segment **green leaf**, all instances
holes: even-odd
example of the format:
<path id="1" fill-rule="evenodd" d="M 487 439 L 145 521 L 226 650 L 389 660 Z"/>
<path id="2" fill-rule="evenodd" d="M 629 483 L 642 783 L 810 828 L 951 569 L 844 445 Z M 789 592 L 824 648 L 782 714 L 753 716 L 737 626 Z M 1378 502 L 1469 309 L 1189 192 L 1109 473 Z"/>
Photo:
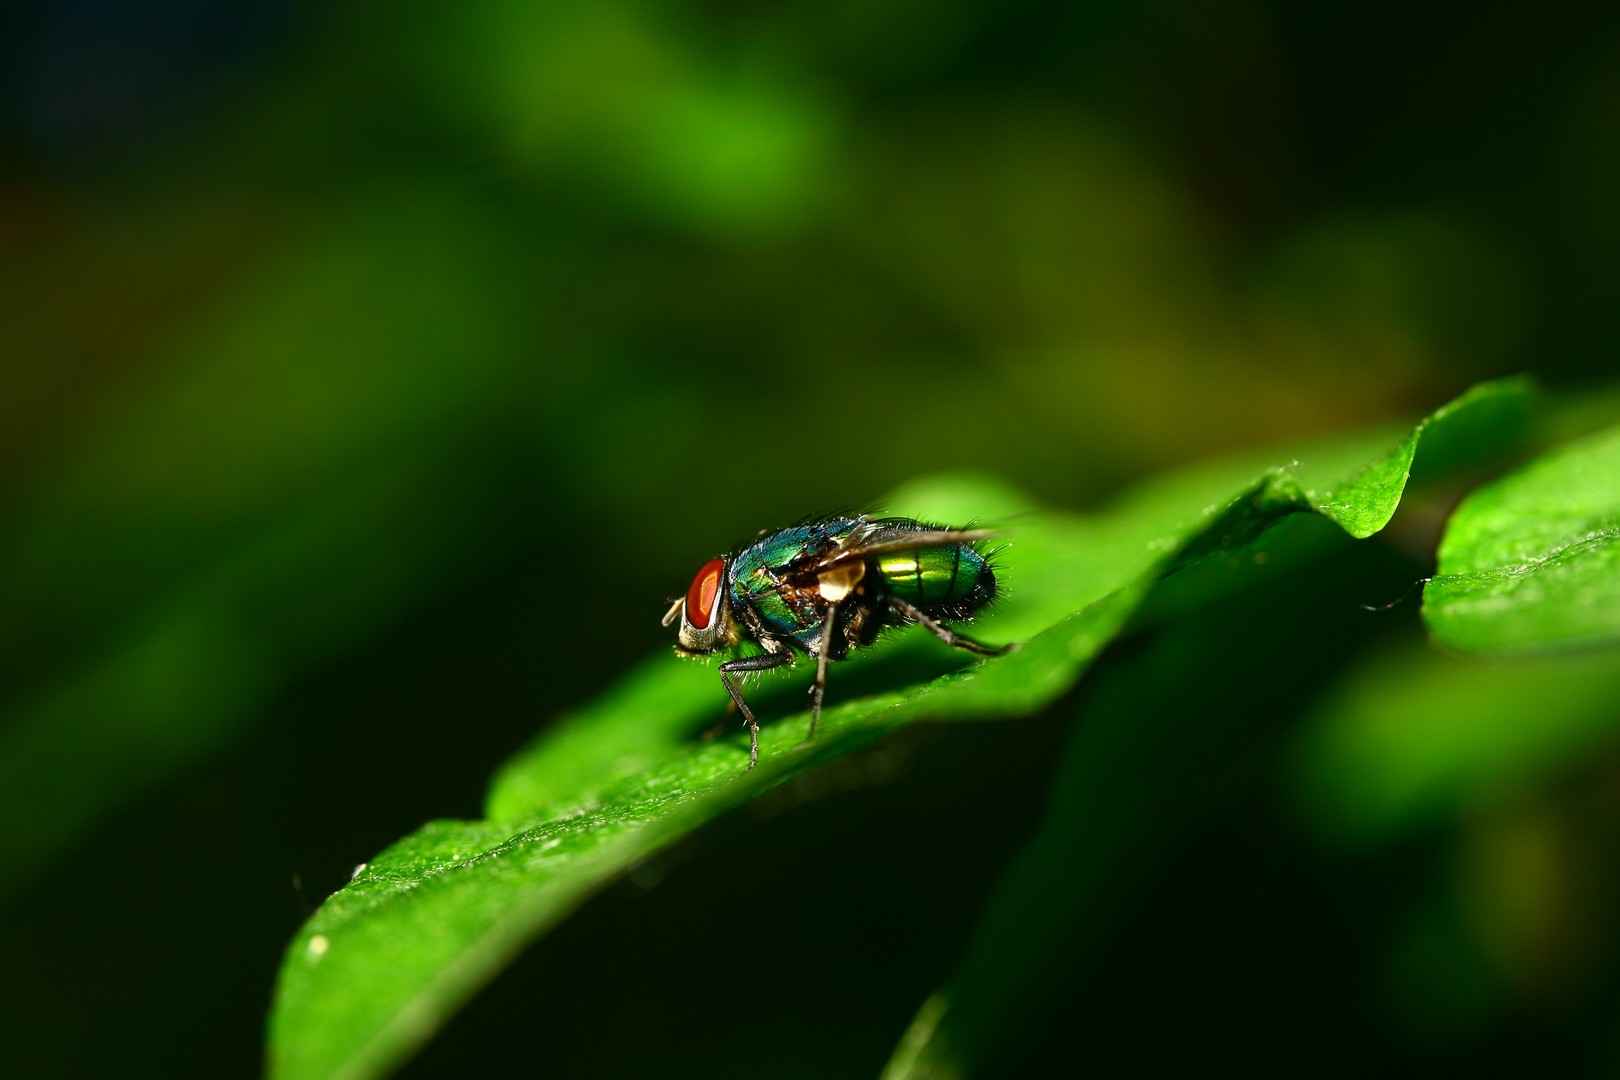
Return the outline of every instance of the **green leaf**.
<path id="1" fill-rule="evenodd" d="M 1294 734 L 1283 761 L 1285 790 L 1299 832 L 1347 864 L 1345 877 L 1359 885 L 1383 864 L 1403 896 L 1383 919 L 1384 946 L 1368 949 L 1383 969 L 1388 1006 L 1407 1025 L 1435 1034 L 1502 1021 L 1524 997 L 1526 972 L 1542 971 L 1549 955 L 1579 955 L 1596 947 L 1591 937 L 1577 937 L 1569 952 L 1546 951 L 1546 943 L 1568 933 L 1589 887 L 1574 883 L 1607 873 L 1604 838 L 1578 845 L 1592 785 L 1599 792 L 1620 728 L 1620 648 L 1534 655 L 1462 654 L 1419 648 L 1408 642 L 1380 647 L 1336 684 Z M 1515 838 L 1548 828 L 1572 849 L 1560 860 L 1514 859 Z M 1503 907 L 1513 914 L 1484 920 L 1478 913 Z M 1429 852 L 1416 864 L 1409 855 L 1419 849 Z M 1526 905 L 1503 899 L 1538 896 Z"/>
<path id="2" fill-rule="evenodd" d="M 1620 430 L 1619 426 L 1549 454 L 1470 495 L 1452 516 L 1439 550 L 1438 573 L 1424 590 L 1423 613 L 1437 643 L 1472 652 L 1542 650 L 1620 642 Z"/>
<path id="3" fill-rule="evenodd" d="M 1339 846 L 1363 846 L 1385 840 L 1412 826 L 1521 791 L 1580 757 L 1620 727 L 1620 655 L 1613 649 L 1529 657 L 1454 656 L 1409 647 L 1378 652 L 1339 686 L 1301 731 L 1291 759 L 1296 800 L 1321 836 Z"/>
<path id="4" fill-rule="evenodd" d="M 1344 441 L 1277 468 L 1230 462 L 1152 484 L 1092 518 L 1038 510 L 1016 492 L 982 477 L 948 477 L 913 485 L 884 500 L 891 511 L 947 521 L 1014 521 L 1004 562 L 1011 595 L 975 632 L 985 640 L 1025 639 L 1022 648 L 1002 658 L 967 665 L 919 631 L 834 670 L 817 742 L 804 745 L 808 714 L 762 684 L 754 703 L 763 720 L 760 768 L 749 772 L 740 736 L 703 742 L 696 737 L 720 715 L 725 696 L 712 669 L 659 655 L 633 670 L 616 689 L 548 731 L 501 769 L 490 791 L 486 822 L 436 821 L 385 851 L 321 906 L 288 948 L 270 1024 L 270 1073 L 281 1079 L 378 1076 L 405 1058 L 528 943 L 638 861 L 777 783 L 916 721 L 1021 716 L 1041 709 L 1072 686 L 1100 650 L 1117 636 L 1161 572 L 1197 561 L 1253 557 L 1249 544 L 1269 525 L 1289 513 L 1317 512 L 1356 536 L 1388 519 L 1399 502 L 1418 444 L 1464 432 L 1464 445 L 1488 429 L 1496 446 L 1524 414 L 1530 391 L 1520 382 L 1478 387 L 1389 448 L 1387 434 Z M 840 698 L 840 685 L 857 685 L 859 675 L 878 688 L 861 697 Z"/>
<path id="5" fill-rule="evenodd" d="M 1330 660 L 1314 638 L 1302 641 L 1287 612 L 1270 612 L 1260 622 L 1273 640 L 1231 640 L 1234 622 L 1224 610 L 1195 626 L 1184 621 L 1087 700 L 1085 720 L 1065 750 L 1042 825 L 1003 875 L 954 979 L 925 1001 L 885 1070 L 885 1080 L 943 1080 L 973 1074 L 1018 1043 L 1020 1026 L 1052 1019 L 1029 1020 L 1029 1011 L 1062 956 L 1084 965 L 1168 844 L 1194 825 L 1220 793 L 1266 758 L 1256 671 L 1270 694 L 1286 699 L 1304 695 Z M 1418 425 L 1390 451 L 1354 467 L 1356 448 L 1345 445 L 1330 459 L 1319 451 L 1310 458 L 1320 468 L 1343 467 L 1346 478 L 1328 487 L 1302 468 L 1269 475 L 1189 541 L 1182 559 L 1263 528 L 1267 515 L 1305 504 L 1353 536 L 1366 537 L 1390 522 L 1422 447 L 1422 472 L 1432 475 L 1474 463 L 1512 445 L 1525 426 L 1526 385 L 1496 383 L 1476 388 Z M 1212 725 L 1201 703 L 1240 702 Z M 1298 537 L 1273 535 L 1267 553 L 1276 558 Z"/>

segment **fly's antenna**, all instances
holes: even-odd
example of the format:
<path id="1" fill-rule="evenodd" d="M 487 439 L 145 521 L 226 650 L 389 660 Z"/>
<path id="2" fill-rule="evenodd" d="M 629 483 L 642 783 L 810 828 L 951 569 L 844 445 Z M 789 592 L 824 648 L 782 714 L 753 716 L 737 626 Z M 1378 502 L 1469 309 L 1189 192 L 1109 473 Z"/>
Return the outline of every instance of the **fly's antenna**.
<path id="1" fill-rule="evenodd" d="M 684 598 L 674 600 L 670 608 L 662 619 L 661 626 L 666 627 L 672 625 L 677 618 L 681 609 L 684 604 Z"/>

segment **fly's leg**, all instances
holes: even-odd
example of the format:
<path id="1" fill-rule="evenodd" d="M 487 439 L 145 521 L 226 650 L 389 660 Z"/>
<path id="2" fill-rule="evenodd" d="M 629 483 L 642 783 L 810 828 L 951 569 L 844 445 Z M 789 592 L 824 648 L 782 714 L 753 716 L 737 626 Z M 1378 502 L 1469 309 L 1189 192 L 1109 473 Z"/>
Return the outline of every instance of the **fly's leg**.
<path id="1" fill-rule="evenodd" d="M 736 708 L 742 713 L 745 726 L 749 729 L 751 743 L 749 769 L 755 768 L 758 760 L 758 723 L 744 701 L 739 688 L 723 665 L 721 671 L 721 678 Z"/>
<path id="2" fill-rule="evenodd" d="M 835 601 L 829 605 L 824 624 L 817 659 L 817 667 L 815 679 L 811 689 L 812 707 L 812 717 L 806 742 L 813 740 L 818 724 L 823 701 L 828 660 L 832 644 L 838 611 L 838 605 Z"/>
<path id="3" fill-rule="evenodd" d="M 1014 650 L 1018 645 L 1014 643 L 999 647 L 987 646 L 955 632 L 923 613 L 920 609 L 897 597 L 889 596 L 886 601 L 898 613 L 921 624 L 947 645 L 969 651 L 982 656 L 998 656 Z"/>
<path id="4" fill-rule="evenodd" d="M 792 663 L 794 654 L 784 648 L 778 651 L 727 661 L 719 666 L 722 680 L 732 700 L 744 718 L 744 722 L 750 733 L 750 770 L 758 764 L 758 723 L 743 699 L 740 688 L 732 677 L 732 673 L 743 673 L 766 670 Z"/>

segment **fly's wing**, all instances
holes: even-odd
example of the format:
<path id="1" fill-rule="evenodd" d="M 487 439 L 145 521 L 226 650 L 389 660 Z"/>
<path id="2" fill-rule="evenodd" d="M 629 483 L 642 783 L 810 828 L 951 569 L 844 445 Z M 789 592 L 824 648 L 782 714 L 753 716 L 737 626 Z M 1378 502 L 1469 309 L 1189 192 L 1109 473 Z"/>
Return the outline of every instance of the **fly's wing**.
<path id="1" fill-rule="evenodd" d="M 904 519 L 864 520 L 834 547 L 823 554 L 804 570 L 814 575 L 848 562 L 865 559 L 875 555 L 969 543 L 992 538 L 1000 534 L 993 530 L 958 530 L 931 527 Z"/>

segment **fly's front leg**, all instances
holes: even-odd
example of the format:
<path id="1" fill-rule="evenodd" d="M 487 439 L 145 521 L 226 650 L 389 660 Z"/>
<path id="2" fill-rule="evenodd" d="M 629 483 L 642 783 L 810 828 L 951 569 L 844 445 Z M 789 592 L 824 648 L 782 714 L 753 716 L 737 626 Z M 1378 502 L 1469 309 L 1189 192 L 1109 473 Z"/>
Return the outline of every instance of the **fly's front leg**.
<path id="1" fill-rule="evenodd" d="M 743 673 L 766 670 L 792 663 L 794 654 L 779 646 L 780 651 L 768 652 L 759 655 L 727 661 L 719 666 L 722 680 L 732 700 L 744 718 L 744 722 L 750 733 L 750 770 L 758 764 L 758 723 L 743 699 L 740 688 L 732 677 L 732 673 Z"/>
<path id="2" fill-rule="evenodd" d="M 915 621 L 926 628 L 947 645 L 985 656 L 996 656 L 1004 654 L 1017 648 L 1017 643 L 996 647 L 987 646 L 955 632 L 925 614 L 913 605 L 897 597 L 891 596 L 886 599 L 892 608 L 904 616 Z"/>

